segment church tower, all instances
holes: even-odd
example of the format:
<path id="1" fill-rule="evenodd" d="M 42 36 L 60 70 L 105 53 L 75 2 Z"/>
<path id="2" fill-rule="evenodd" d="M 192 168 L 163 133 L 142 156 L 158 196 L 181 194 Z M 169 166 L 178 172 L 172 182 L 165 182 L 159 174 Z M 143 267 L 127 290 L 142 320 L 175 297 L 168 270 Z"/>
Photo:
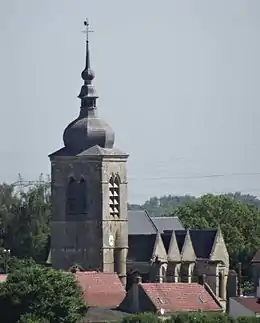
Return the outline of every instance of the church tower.
<path id="1" fill-rule="evenodd" d="M 113 147 L 115 136 L 111 127 L 98 117 L 96 104 L 98 96 L 93 85 L 94 74 L 90 67 L 90 59 L 88 35 L 88 21 L 84 22 L 87 29 L 86 54 L 86 64 L 81 76 L 84 82 L 78 97 L 81 101 L 79 116 L 67 126 L 63 134 L 64 147 L 49 155 L 51 166 L 52 212 L 51 235 L 51 260 L 53 268 L 68 270 L 72 265 L 77 264 L 87 270 L 92 269 L 107 272 L 117 272 L 123 284 L 126 285 L 126 262 L 128 246 L 127 192 L 127 178 L 126 163 L 128 155 Z"/>

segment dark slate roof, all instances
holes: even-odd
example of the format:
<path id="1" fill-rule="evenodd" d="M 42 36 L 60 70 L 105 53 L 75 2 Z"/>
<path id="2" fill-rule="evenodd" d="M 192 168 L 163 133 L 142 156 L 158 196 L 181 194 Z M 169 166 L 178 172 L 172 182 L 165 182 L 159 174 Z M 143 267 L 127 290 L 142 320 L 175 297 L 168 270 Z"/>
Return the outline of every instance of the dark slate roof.
<path id="1" fill-rule="evenodd" d="M 210 255 L 215 239 L 215 237 L 217 233 L 217 229 L 194 229 L 190 230 L 190 235 L 195 253 L 198 259 L 199 258 L 203 258 L 207 259 L 211 256 Z"/>
<path id="2" fill-rule="evenodd" d="M 182 251 L 182 250 L 184 243 L 186 235 L 186 230 L 179 230 L 175 231 L 177 243 L 179 248 L 180 254 Z"/>
<path id="3" fill-rule="evenodd" d="M 120 150 L 116 148 L 111 148 L 111 149 L 100 147 L 99 145 L 95 145 L 95 146 L 89 148 L 79 153 L 77 156 L 115 156 L 127 156 L 129 155 Z"/>
<path id="4" fill-rule="evenodd" d="M 129 235 L 139 235 L 137 234 L 146 235 L 155 234 L 157 233 L 157 229 L 155 225 L 151 219 L 146 211 L 142 210 L 129 210 L 128 213 L 128 229 Z"/>
<path id="5" fill-rule="evenodd" d="M 128 255 L 127 257 L 129 261 L 134 261 L 145 262 L 149 261 L 152 257 L 152 255 L 156 239 L 156 234 L 147 235 L 142 234 L 144 235 L 129 235 L 128 240 L 129 249 L 128 250 Z"/>
<path id="6" fill-rule="evenodd" d="M 207 259 L 211 256 L 210 255 L 215 239 L 215 237 L 217 233 L 217 229 L 190 229 L 189 231 L 194 250 L 195 253 L 197 258 L 203 258 Z M 187 230 L 176 230 L 175 232 L 176 238 L 180 253 L 182 252 L 183 247 Z M 162 235 L 162 240 L 163 240 L 166 251 L 168 252 L 172 231 L 169 230 L 163 234 Z"/>
<path id="7" fill-rule="evenodd" d="M 172 235 L 171 233 L 166 233 L 161 235 L 165 249 L 168 254 L 171 239 Z"/>
<path id="8" fill-rule="evenodd" d="M 165 217 L 167 216 L 159 217 L 150 217 L 148 213 L 144 210 L 128 210 L 128 229 L 129 235 L 138 234 L 153 234 L 158 232 L 162 233 L 166 230 L 184 230 L 184 228 L 178 217 Z"/>
<path id="9" fill-rule="evenodd" d="M 162 233 L 166 230 L 184 230 L 184 227 L 181 222 L 177 216 L 163 216 L 161 217 L 151 217 L 152 220 L 155 224 L 159 232 Z"/>

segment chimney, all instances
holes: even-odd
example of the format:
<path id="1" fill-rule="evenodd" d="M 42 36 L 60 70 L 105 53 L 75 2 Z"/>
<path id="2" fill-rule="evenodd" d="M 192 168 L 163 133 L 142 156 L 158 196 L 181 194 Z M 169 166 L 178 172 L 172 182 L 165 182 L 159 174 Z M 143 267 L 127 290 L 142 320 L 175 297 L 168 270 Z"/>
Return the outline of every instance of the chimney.
<path id="1" fill-rule="evenodd" d="M 203 274 L 199 276 L 198 279 L 198 283 L 203 286 L 205 285 L 206 280 L 206 276 L 207 275 Z"/>
<path id="2" fill-rule="evenodd" d="M 132 301 L 133 311 L 134 313 L 138 313 L 140 312 L 139 295 L 139 290 L 140 286 L 139 285 L 142 281 L 142 279 L 140 275 L 136 275 L 133 279 L 132 292 Z"/>

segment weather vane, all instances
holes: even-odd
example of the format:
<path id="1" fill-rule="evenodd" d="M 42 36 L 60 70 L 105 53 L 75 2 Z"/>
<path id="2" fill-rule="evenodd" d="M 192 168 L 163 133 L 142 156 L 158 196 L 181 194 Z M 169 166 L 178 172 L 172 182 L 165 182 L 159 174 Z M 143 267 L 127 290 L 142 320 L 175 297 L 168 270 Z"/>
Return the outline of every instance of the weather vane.
<path id="1" fill-rule="evenodd" d="M 89 33 L 91 32 L 95 32 L 92 30 L 90 30 L 89 26 L 89 22 L 87 18 L 86 18 L 84 22 L 84 25 L 86 29 L 82 32 L 86 34 L 86 41 L 88 42 L 89 37 Z"/>

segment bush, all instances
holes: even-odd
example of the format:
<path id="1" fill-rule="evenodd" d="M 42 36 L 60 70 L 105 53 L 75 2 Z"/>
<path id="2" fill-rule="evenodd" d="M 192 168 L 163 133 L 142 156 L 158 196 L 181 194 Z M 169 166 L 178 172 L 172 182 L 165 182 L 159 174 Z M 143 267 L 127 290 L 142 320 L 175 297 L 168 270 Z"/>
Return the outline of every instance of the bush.
<path id="1" fill-rule="evenodd" d="M 203 313 L 179 313 L 163 320 L 158 317 L 157 315 L 153 314 L 145 313 L 137 314 L 128 316 L 123 319 L 122 323 L 156 323 L 160 322 L 171 323 L 259 323 L 260 319 L 255 317 L 244 317 L 234 318 L 230 317 L 225 314 L 219 314 L 211 313 L 213 314 Z"/>
<path id="2" fill-rule="evenodd" d="M 1 284 L 0 289 L 0 304 L 1 322 L 8 323 L 14 323 L 18 321 L 31 316 L 31 322 L 44 322 L 39 320 L 44 318 L 45 322 L 58 323 L 76 323 L 85 313 L 86 307 L 83 300 L 81 291 L 73 275 L 37 265 L 32 265 L 27 267 L 21 267 L 9 274 L 6 282 Z"/>
<path id="3" fill-rule="evenodd" d="M 49 321 L 43 318 L 40 318 L 33 314 L 28 313 L 23 315 L 22 315 L 18 323 L 50 323 Z"/>

